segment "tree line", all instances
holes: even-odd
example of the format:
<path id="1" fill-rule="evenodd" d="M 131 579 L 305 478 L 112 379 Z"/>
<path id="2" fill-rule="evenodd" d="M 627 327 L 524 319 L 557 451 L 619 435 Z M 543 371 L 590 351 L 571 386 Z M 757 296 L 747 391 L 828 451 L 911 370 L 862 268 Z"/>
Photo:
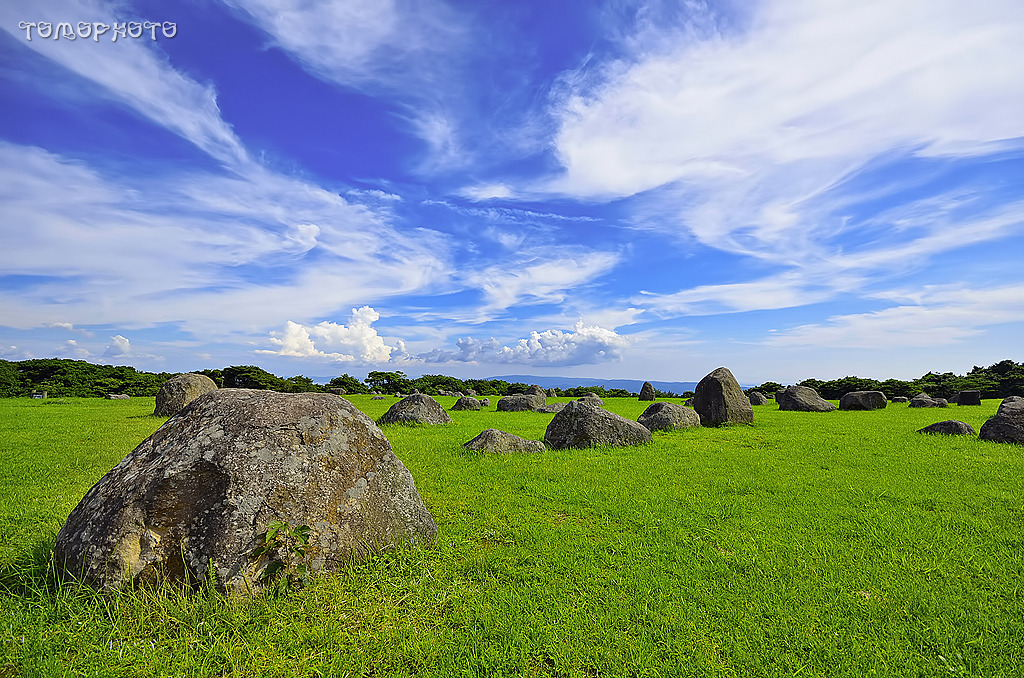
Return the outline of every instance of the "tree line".
<path id="1" fill-rule="evenodd" d="M 154 396 L 165 381 L 177 373 L 154 373 L 139 371 L 129 366 L 99 365 L 78 360 L 52 358 L 17 361 L 0 360 L 0 397 L 26 396 L 35 391 L 46 391 L 50 397 L 102 397 L 109 393 L 126 394 L 132 396 Z M 402 371 L 371 371 L 363 381 L 347 374 L 340 375 L 321 385 L 302 375 L 281 378 L 253 364 L 198 371 L 208 376 L 220 387 L 265 389 L 283 392 L 328 392 L 339 388 L 350 394 L 377 392 L 387 394 L 420 392 L 436 396 L 440 391 L 461 392 L 472 389 L 479 396 L 501 396 L 526 392 L 529 384 L 501 380 L 461 379 L 445 375 L 425 375 L 411 379 Z M 880 390 L 889 397 L 902 396 L 911 397 L 922 391 L 936 397 L 948 397 L 962 390 L 980 390 L 983 398 L 1002 398 L 1012 395 L 1024 395 L 1024 363 L 1005 360 L 987 367 L 975 367 L 966 375 L 930 372 L 918 379 L 910 381 L 891 379 L 881 381 L 850 376 L 828 381 L 805 379 L 798 384 L 813 388 L 825 399 L 837 399 L 847 392 L 862 390 Z M 603 397 L 634 397 L 638 394 L 621 388 L 607 389 L 602 386 L 580 386 L 554 389 L 557 396 L 580 397 L 591 392 Z M 752 389 L 771 394 L 783 387 L 781 383 L 768 381 Z M 657 397 L 689 397 L 692 392 L 680 394 L 658 391 Z"/>

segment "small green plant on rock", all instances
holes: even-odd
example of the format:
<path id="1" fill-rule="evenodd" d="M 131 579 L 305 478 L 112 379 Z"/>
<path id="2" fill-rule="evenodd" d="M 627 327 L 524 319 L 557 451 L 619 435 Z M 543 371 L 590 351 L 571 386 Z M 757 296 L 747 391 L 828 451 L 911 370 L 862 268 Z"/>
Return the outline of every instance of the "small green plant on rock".
<path id="1" fill-rule="evenodd" d="M 256 560 L 262 557 L 273 558 L 260 575 L 260 581 L 266 584 L 282 580 L 290 588 L 298 588 L 308 584 L 310 580 L 309 564 L 305 561 L 311 528 L 304 524 L 293 526 L 286 521 L 275 520 L 268 524 L 262 544 L 253 551 L 252 558 Z"/>

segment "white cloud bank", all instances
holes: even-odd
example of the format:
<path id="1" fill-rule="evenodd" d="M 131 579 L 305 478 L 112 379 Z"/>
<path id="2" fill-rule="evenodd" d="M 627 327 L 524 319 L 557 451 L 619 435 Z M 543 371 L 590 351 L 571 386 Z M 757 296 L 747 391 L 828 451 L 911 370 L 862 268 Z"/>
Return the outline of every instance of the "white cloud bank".
<path id="1" fill-rule="evenodd" d="M 571 333 L 552 328 L 543 332 L 531 331 L 529 338 L 519 339 L 513 346 L 503 345 L 495 338 L 481 341 L 473 338 L 464 338 L 457 341 L 457 350 L 436 350 L 420 357 L 429 362 L 460 362 L 518 364 L 537 366 L 564 366 L 600 363 L 621 360 L 624 350 L 630 343 L 630 339 L 611 330 L 596 326 L 588 326 L 579 320 Z"/>
<path id="2" fill-rule="evenodd" d="M 372 307 L 366 306 L 353 310 L 346 325 L 325 321 L 313 326 L 287 321 L 284 331 L 273 334 L 269 341 L 278 346 L 277 350 L 256 350 L 262 354 L 314 359 L 327 361 L 366 364 L 385 363 L 405 355 L 404 343 L 397 339 L 394 345 L 388 345 L 371 325 L 381 317 Z"/>

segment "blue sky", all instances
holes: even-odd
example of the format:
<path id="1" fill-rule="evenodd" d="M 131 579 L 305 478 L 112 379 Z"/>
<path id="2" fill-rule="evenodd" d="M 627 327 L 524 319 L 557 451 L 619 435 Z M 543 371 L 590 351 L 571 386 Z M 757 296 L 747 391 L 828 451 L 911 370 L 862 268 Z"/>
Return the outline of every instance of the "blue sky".
<path id="1" fill-rule="evenodd" d="M 963 372 L 1007 358 L 1024 361 L 1024 7 L 1020 0 L 868 0 L 403 2 L 14 0 L 0 7 L 0 357 L 11 360 L 56 356 L 172 372 L 255 363 L 281 376 L 354 374 L 380 369 L 474 377 L 516 373 L 692 381 L 725 364 L 745 383 L 845 376 L 914 378 L 930 370 Z M 39 22 L 103 23 L 174 22 L 174 37 L 152 28 L 140 38 L 55 37 Z"/>

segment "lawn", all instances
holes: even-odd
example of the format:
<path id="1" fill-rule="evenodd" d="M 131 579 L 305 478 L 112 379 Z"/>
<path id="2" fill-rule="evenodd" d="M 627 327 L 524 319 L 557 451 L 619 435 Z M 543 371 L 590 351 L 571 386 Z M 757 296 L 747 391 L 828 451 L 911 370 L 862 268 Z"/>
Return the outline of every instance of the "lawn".
<path id="1" fill-rule="evenodd" d="M 297 592 L 236 601 L 208 591 L 186 594 L 172 588 L 101 595 L 81 586 L 55 583 L 50 560 L 55 533 L 89 487 L 165 420 L 152 416 L 153 398 L 129 401 L 0 399 L 0 676 L 64 675 L 95 676 L 866 676 L 1019 676 L 1024 657 L 1024 447 L 918 434 L 916 428 L 953 417 L 978 428 L 999 404 L 934 410 L 895 405 L 877 412 L 781 413 L 774 404 L 755 407 L 755 424 L 657 434 L 647 447 L 552 451 L 534 455 L 491 455 L 465 451 L 460 445 L 491 426 L 539 440 L 552 414 L 453 411 L 454 424 L 437 427 L 383 427 L 440 528 L 434 546 L 380 555 Z M 606 408 L 635 420 L 647 404 L 630 399 L 608 399 Z M 351 396 L 352 402 L 375 419 L 396 401 Z"/>

